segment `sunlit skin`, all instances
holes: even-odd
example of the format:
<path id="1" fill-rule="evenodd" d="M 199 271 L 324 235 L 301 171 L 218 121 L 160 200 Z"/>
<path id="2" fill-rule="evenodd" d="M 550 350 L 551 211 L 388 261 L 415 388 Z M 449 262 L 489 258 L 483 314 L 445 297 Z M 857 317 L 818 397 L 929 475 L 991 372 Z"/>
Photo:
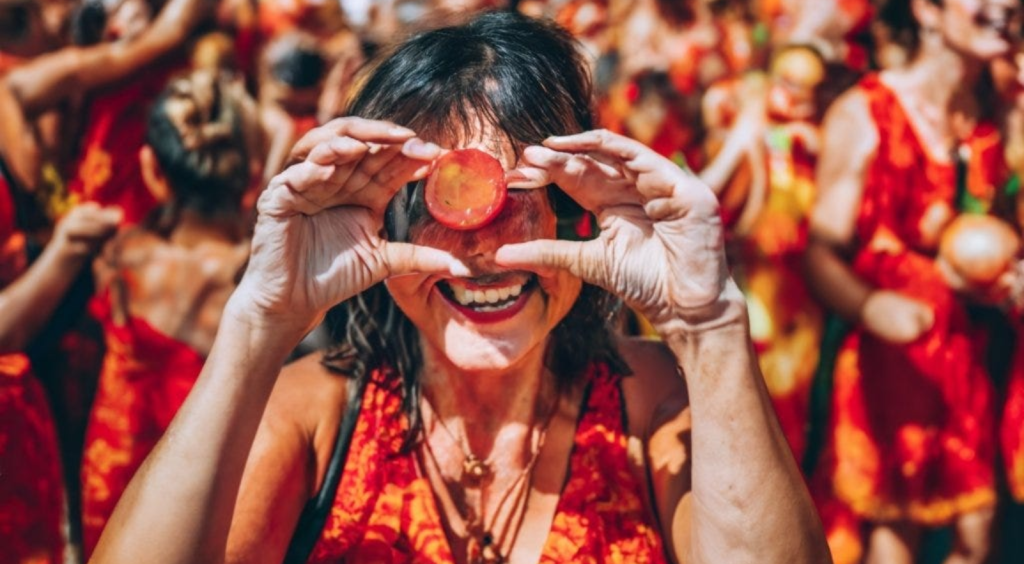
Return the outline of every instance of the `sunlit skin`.
<path id="1" fill-rule="evenodd" d="M 387 286 L 398 305 L 418 328 L 426 343 L 437 355 L 427 354 L 468 372 L 489 372 L 506 370 L 522 365 L 526 356 L 543 355 L 543 344 L 551 331 L 569 311 L 579 294 L 583 282 L 563 270 L 543 275 L 504 269 L 494 263 L 494 252 L 504 244 L 555 238 L 556 218 L 544 189 L 511 190 L 503 208 L 493 222 L 477 230 L 458 231 L 445 227 L 427 214 L 413 219 L 410 237 L 412 243 L 448 251 L 471 268 L 475 276 L 471 278 L 457 278 L 432 275 L 411 275 L 387 280 Z M 519 289 L 523 291 L 506 310 L 482 314 L 459 304 L 453 297 L 453 292 Z M 515 168 L 511 157 L 503 156 L 503 166 L 507 169 Z"/>

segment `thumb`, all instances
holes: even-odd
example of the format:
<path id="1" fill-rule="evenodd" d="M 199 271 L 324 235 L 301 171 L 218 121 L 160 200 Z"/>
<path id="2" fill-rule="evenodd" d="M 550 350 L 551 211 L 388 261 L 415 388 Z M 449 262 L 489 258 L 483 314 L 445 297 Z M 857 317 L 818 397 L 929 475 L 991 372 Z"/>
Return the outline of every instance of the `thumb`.
<path id="1" fill-rule="evenodd" d="M 389 277 L 415 273 L 428 274 L 447 274 L 452 276 L 463 277 L 471 276 L 471 271 L 459 260 L 449 253 L 435 248 L 398 242 L 385 242 L 382 250 Z"/>
<path id="2" fill-rule="evenodd" d="M 584 242 L 557 240 L 536 240 L 528 242 L 504 245 L 497 250 L 495 256 L 495 262 L 501 267 L 517 268 L 541 273 L 553 270 L 565 270 L 588 282 L 598 284 L 602 281 L 593 280 L 592 269 L 588 268 L 588 261 L 584 260 L 591 242 Z"/>
<path id="3" fill-rule="evenodd" d="M 922 305 L 918 306 L 917 318 L 920 329 L 922 333 L 929 331 L 933 327 L 935 320 L 934 312 L 930 307 Z"/>
<path id="4" fill-rule="evenodd" d="M 118 206 L 108 206 L 101 209 L 101 214 L 102 220 L 112 226 L 116 226 L 121 223 L 124 217 L 124 210 Z"/>

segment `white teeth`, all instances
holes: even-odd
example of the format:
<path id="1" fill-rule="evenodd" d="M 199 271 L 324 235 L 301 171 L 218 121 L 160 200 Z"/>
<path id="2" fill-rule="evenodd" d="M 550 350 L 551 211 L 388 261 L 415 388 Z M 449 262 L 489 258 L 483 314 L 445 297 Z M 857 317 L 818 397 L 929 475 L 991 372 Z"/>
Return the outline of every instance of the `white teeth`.
<path id="1" fill-rule="evenodd" d="M 456 285 L 449 284 L 453 297 L 460 305 L 467 306 L 472 306 L 483 311 L 489 311 L 502 308 L 511 304 L 503 304 L 496 308 L 492 305 L 507 301 L 511 298 L 515 298 L 522 294 L 523 285 L 517 285 L 500 288 L 491 288 L 480 290 L 474 290 Z"/>

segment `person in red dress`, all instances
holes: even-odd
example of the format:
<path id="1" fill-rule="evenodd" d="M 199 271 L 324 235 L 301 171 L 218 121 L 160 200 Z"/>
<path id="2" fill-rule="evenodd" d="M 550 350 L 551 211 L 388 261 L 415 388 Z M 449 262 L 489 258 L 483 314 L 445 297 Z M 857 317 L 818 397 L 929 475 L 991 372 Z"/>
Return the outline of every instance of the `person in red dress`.
<path id="1" fill-rule="evenodd" d="M 290 163 L 262 194 L 248 269 L 228 303 L 204 371 L 170 428 L 128 488 L 97 547 L 92 562 L 439 562 L 824 562 L 829 558 L 820 524 L 775 417 L 749 341 L 743 297 L 728 275 L 717 200 L 697 178 L 639 142 L 592 127 L 589 76 L 577 46 L 563 29 L 511 12 L 493 12 L 459 25 L 416 34 L 372 66 L 346 116 L 313 130 L 296 145 Z M 463 162 L 469 153 L 494 165 L 490 187 L 511 186 L 504 205 L 488 224 L 460 232 L 426 210 L 424 198 L 440 204 L 445 175 L 429 176 L 440 158 L 474 178 L 482 172 Z M 331 307 L 345 300 L 343 339 L 331 352 L 300 360 L 280 370 L 286 356 Z M 610 318 L 617 300 L 621 296 L 660 332 L 663 342 L 633 340 L 614 334 Z M 601 232 L 588 241 L 555 239 L 559 220 L 581 216 L 582 208 L 594 212 Z"/>
<path id="2" fill-rule="evenodd" d="M 7 179 L 0 176 L 0 287 L 0 364 L 0 519 L 0 562 L 58 564 L 65 561 L 66 540 L 63 535 L 65 495 L 57 436 L 47 396 L 32 371 L 29 359 L 23 352 L 48 321 L 79 270 L 88 263 L 90 256 L 115 229 L 122 216 L 118 210 L 100 208 L 93 203 L 80 206 L 71 211 L 58 226 L 50 243 L 29 268 L 24 253 L 24 237 L 17 229 L 16 212 Z"/>
<path id="3" fill-rule="evenodd" d="M 243 132 L 252 129 L 241 121 L 253 121 L 252 104 L 240 86 L 204 70 L 173 80 L 151 111 L 147 128 L 147 144 L 139 155 L 146 187 L 163 206 L 159 219 L 123 232 L 110 242 L 96 263 L 97 293 L 90 310 L 103 325 L 107 349 L 97 393 L 89 418 L 81 476 L 83 497 L 83 541 L 87 555 L 91 552 L 126 485 L 168 426 L 190 391 L 210 349 L 224 303 L 234 286 L 249 249 L 240 201 L 248 186 L 249 162 Z"/>
<path id="4" fill-rule="evenodd" d="M 835 368 L 828 445 L 818 470 L 823 477 L 819 499 L 839 501 L 870 525 L 865 549 L 868 562 L 913 562 L 923 529 L 952 523 L 957 537 L 949 562 L 983 562 L 990 549 L 989 533 L 995 506 L 995 447 L 992 388 L 966 309 L 970 293 L 939 267 L 936 257 L 942 232 L 959 213 L 988 211 L 1006 176 L 1000 137 L 992 118 L 984 62 L 1009 55 L 1011 23 L 1019 17 L 1020 4 L 1013 0 L 933 2 L 918 0 L 906 6 L 919 43 L 909 66 L 867 76 L 833 105 L 825 119 L 817 178 L 820 197 L 811 216 L 811 240 L 806 257 L 811 283 L 828 307 L 855 324 L 839 351 Z"/>
<path id="5" fill-rule="evenodd" d="M 94 201 L 104 205 L 118 205 L 124 210 L 126 223 L 137 224 L 155 205 L 148 193 L 138 190 L 142 180 L 138 175 L 137 156 L 144 130 L 144 111 L 163 87 L 170 72 L 182 66 L 167 55 L 182 45 L 193 27 L 206 16 L 202 0 L 170 0 L 150 25 L 147 18 L 133 18 L 123 23 L 115 17 L 108 23 L 109 41 L 85 47 L 71 46 L 39 57 L 7 73 L 0 82 L 0 109 L 5 117 L 0 127 L 0 151 L 7 167 L 19 184 L 42 201 L 53 218 L 58 218 L 77 202 Z M 64 135 L 57 146 L 48 146 L 31 125 L 43 112 L 63 108 L 62 125 L 64 131 L 73 131 L 83 95 L 87 100 L 82 135 Z M 77 156 L 77 163 L 69 164 Z"/>

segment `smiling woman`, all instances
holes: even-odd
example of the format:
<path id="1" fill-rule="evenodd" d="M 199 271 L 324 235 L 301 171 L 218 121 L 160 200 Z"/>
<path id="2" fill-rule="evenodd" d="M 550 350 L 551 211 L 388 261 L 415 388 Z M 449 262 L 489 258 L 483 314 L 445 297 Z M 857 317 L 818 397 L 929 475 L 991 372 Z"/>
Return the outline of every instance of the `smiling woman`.
<path id="1" fill-rule="evenodd" d="M 511 13 L 490 13 L 468 23 L 415 35 L 372 66 L 347 116 L 312 131 L 293 148 L 293 165 L 276 177 L 261 198 L 248 271 L 231 299 L 203 373 L 168 433 L 127 490 L 97 550 L 93 562 L 595 562 L 828 562 L 820 525 L 777 423 L 751 350 L 742 295 L 727 275 L 717 201 L 700 181 L 634 140 L 591 129 L 590 80 L 575 45 L 563 30 Z M 419 182 L 435 171 L 437 161 L 459 149 L 476 149 L 497 159 L 510 183 L 509 199 L 491 222 L 474 229 L 453 229 L 428 214 Z M 344 336 L 334 349 L 279 368 L 299 339 L 341 301 L 346 311 Z M 663 336 L 663 343 L 630 341 L 616 335 L 608 322 L 620 299 L 646 316 Z M 560 223 L 578 221 L 584 209 L 593 215 L 601 233 L 587 241 L 558 239 Z"/>

